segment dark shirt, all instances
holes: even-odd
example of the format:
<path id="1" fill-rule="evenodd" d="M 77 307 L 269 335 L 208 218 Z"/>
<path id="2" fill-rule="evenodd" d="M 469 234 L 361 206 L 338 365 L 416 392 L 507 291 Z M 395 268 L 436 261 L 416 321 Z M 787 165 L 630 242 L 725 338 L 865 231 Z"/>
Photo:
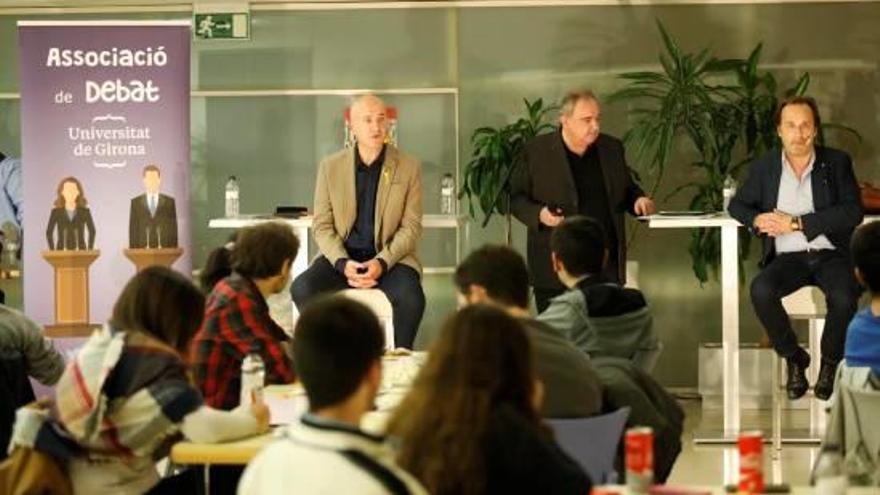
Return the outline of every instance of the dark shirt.
<path id="1" fill-rule="evenodd" d="M 590 478 L 577 463 L 561 450 L 550 434 L 524 417 L 511 406 L 501 405 L 492 414 L 489 427 L 486 449 L 486 469 L 487 485 L 485 494 L 536 493 L 584 495 L 590 493 L 592 485 Z"/>
<path id="2" fill-rule="evenodd" d="M 578 214 L 589 216 L 597 220 L 602 226 L 605 232 L 607 248 L 610 256 L 616 256 L 617 250 L 617 238 L 611 212 L 603 174 L 599 160 L 598 146 L 590 145 L 582 156 L 578 156 L 565 146 L 567 158 L 575 185 L 578 198 Z"/>
<path id="3" fill-rule="evenodd" d="M 368 165 L 364 163 L 358 151 L 354 152 L 355 181 L 357 213 L 353 228 L 344 244 L 350 258 L 360 262 L 374 258 L 376 254 L 374 238 L 375 234 L 375 212 L 378 187 L 382 172 L 385 155 L 385 147 L 374 161 Z"/>

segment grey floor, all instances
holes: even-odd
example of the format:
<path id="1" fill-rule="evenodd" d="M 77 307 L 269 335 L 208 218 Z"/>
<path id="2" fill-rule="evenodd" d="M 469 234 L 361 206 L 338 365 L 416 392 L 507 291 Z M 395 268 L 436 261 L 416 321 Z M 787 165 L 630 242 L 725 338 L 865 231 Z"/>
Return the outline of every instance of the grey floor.
<path id="1" fill-rule="evenodd" d="M 667 483 L 697 485 L 718 485 L 736 478 L 738 457 L 736 446 L 706 445 L 695 445 L 693 438 L 695 433 L 704 429 L 713 429 L 722 424 L 721 410 L 715 409 L 703 411 L 702 402 L 698 399 L 680 401 L 686 412 L 685 431 L 682 439 L 683 450 Z M 783 444 L 778 460 L 774 461 L 770 444 L 764 444 L 764 463 L 765 483 L 786 483 L 792 486 L 804 486 L 809 484 L 809 474 L 818 452 L 818 445 L 807 446 Z M 741 420 L 744 427 L 750 429 L 758 429 L 768 433 L 771 429 L 771 416 L 769 408 L 762 410 L 742 410 Z M 809 424 L 809 412 L 805 409 L 788 411 L 783 414 L 784 427 L 797 428 L 807 428 Z M 729 472 L 725 477 L 725 466 Z"/>

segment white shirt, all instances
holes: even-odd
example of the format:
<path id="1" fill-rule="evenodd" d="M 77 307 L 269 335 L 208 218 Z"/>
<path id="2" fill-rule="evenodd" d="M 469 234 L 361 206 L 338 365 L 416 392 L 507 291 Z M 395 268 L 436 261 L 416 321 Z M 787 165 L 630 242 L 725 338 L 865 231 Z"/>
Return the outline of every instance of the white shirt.
<path id="1" fill-rule="evenodd" d="M 383 438 L 365 433 L 355 427 L 325 420 L 306 414 L 299 422 L 284 429 L 277 440 L 261 451 L 250 463 L 245 470 L 238 486 L 238 495 L 338 494 L 383 495 L 391 493 L 379 479 L 384 476 L 402 484 L 412 494 L 427 494 L 425 490 L 416 479 L 395 464 L 393 452 L 385 443 Z"/>
<path id="2" fill-rule="evenodd" d="M 158 203 L 159 195 L 158 193 L 147 193 L 147 203 L 148 209 L 151 213 L 151 215 L 154 215 L 158 207 Z"/>
<path id="3" fill-rule="evenodd" d="M 815 212 L 811 178 L 816 158 L 815 151 L 811 157 L 808 165 L 800 178 L 796 176 L 783 150 L 781 163 L 782 168 L 776 208 L 783 213 L 796 217 Z M 777 253 L 784 253 L 836 249 L 825 235 L 819 235 L 809 242 L 802 231 L 796 231 L 781 235 L 775 238 L 775 248 Z"/>

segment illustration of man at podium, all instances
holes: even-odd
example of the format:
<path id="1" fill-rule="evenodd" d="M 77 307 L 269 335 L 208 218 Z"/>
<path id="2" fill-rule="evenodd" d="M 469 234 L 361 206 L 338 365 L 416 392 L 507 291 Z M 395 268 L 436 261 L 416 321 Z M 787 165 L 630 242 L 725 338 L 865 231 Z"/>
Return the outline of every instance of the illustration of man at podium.
<path id="1" fill-rule="evenodd" d="M 133 249 L 149 249 L 174 248 L 178 247 L 178 232 L 176 206 L 174 198 L 160 193 L 161 173 L 159 167 L 153 163 L 144 167 L 142 174 L 145 193 L 135 197 L 131 200 L 129 221 L 129 247 Z"/>
<path id="2" fill-rule="evenodd" d="M 73 176 L 62 179 L 57 188 L 57 196 L 50 215 L 46 233 L 49 250 L 92 250 L 95 242 L 95 227 L 81 183 Z M 88 231 L 88 239 L 85 238 Z"/>

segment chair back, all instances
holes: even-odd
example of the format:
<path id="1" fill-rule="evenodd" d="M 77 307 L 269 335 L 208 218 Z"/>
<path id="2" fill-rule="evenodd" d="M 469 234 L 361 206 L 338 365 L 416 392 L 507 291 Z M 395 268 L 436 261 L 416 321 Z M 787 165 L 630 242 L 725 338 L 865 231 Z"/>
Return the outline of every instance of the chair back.
<path id="1" fill-rule="evenodd" d="M 580 465 L 589 475 L 595 485 L 616 483 L 617 475 L 614 466 L 616 456 L 630 411 L 630 407 L 622 407 L 616 411 L 604 415 L 585 418 L 563 419 L 547 419 L 547 423 L 555 432 L 556 440 L 560 447 Z"/>
<path id="2" fill-rule="evenodd" d="M 827 314 L 827 307 L 824 295 L 818 287 L 814 286 L 805 286 L 783 298 L 782 301 L 784 307 L 789 316 L 799 319 L 822 318 Z"/>
<path id="3" fill-rule="evenodd" d="M 377 317 L 385 332 L 385 343 L 386 349 L 390 350 L 395 348 L 395 344 L 393 322 L 393 309 L 390 302 L 384 292 L 378 289 L 346 289 L 341 292 L 344 296 L 359 302 L 371 309 Z"/>
<path id="4" fill-rule="evenodd" d="M 835 443 L 840 446 L 845 457 L 845 468 L 852 484 L 876 486 L 880 484 L 880 431 L 877 427 L 877 418 L 880 413 L 880 378 L 867 367 L 848 366 L 845 361 L 840 364 L 837 373 L 833 402 L 829 418 L 829 425 L 823 445 Z"/>

